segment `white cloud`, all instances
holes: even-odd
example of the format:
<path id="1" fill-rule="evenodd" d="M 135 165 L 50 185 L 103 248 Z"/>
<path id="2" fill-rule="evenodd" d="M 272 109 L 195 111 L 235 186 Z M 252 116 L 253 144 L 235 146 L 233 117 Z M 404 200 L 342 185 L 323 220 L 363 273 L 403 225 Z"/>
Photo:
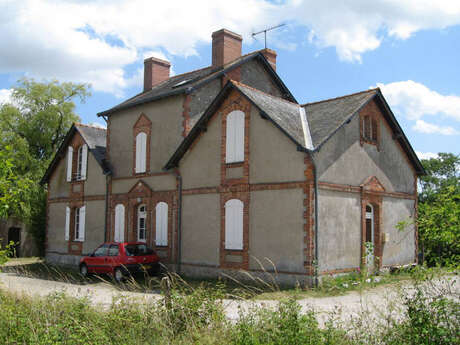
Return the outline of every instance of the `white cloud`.
<path id="1" fill-rule="evenodd" d="M 409 119 L 419 119 L 424 116 L 441 114 L 460 122 L 460 96 L 452 95 L 443 95 L 435 91 L 431 90 L 423 84 L 409 80 L 384 84 L 378 83 L 377 85 L 382 91 L 385 97 L 391 106 L 396 108 L 406 114 Z"/>
<path id="2" fill-rule="evenodd" d="M 107 128 L 106 124 L 104 124 L 97 122 L 92 122 L 88 124 L 90 125 L 88 126 L 92 126 L 94 127 L 106 129 Z"/>
<path id="3" fill-rule="evenodd" d="M 429 152 L 424 152 L 416 151 L 416 153 L 418 157 L 420 160 L 425 159 L 437 158 L 438 156 L 438 154 L 437 153 Z"/>
<path id="4" fill-rule="evenodd" d="M 134 64 L 141 66 L 145 51 L 163 52 L 166 57 L 196 55 L 198 45 L 211 42 L 211 32 L 224 27 L 242 34 L 247 44 L 252 43 L 250 32 L 282 22 L 291 24 L 286 28 L 271 32 L 269 36 L 269 43 L 279 47 L 294 49 L 299 38 L 291 38 L 293 28 L 307 28 L 311 42 L 321 48 L 334 47 L 342 61 L 361 61 L 363 53 L 377 49 L 385 37 L 390 36 L 405 40 L 421 29 L 439 29 L 460 23 L 460 2 L 448 0 L 373 0 L 357 0 L 346 2 L 330 0 L 291 0 L 286 3 L 263 0 L 228 0 L 162 1 L 140 0 L 88 1 L 25 0 L 0 2 L 0 39 L 3 48 L 0 57 L 0 73 L 25 73 L 30 76 L 92 83 L 94 90 L 109 92 L 121 96 L 126 88 L 138 81 L 139 73 L 127 74 Z"/>
<path id="5" fill-rule="evenodd" d="M 422 120 L 417 120 L 415 124 L 412 128 L 414 130 L 421 133 L 433 134 L 450 135 L 459 135 L 460 131 L 457 130 L 450 126 L 440 126 L 430 123 L 428 123 Z"/>
<path id="6" fill-rule="evenodd" d="M 12 90 L 10 89 L 0 89 L 0 104 L 7 103 L 10 101 L 10 98 Z"/>

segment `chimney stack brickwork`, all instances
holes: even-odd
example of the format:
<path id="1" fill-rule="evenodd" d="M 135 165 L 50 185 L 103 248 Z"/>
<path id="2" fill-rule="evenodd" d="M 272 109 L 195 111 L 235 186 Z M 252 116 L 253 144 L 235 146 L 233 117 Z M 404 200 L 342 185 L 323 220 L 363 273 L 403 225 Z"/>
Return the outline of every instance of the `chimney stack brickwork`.
<path id="1" fill-rule="evenodd" d="M 212 33 L 212 67 L 220 67 L 240 57 L 242 52 L 242 36 L 225 29 L 221 29 Z"/>
<path id="2" fill-rule="evenodd" d="M 170 63 L 167 61 L 153 57 L 151 57 L 144 60 L 144 92 L 152 89 L 152 87 L 170 78 Z"/>
<path id="3" fill-rule="evenodd" d="M 273 69 L 276 71 L 276 63 L 277 53 L 273 50 L 266 48 L 262 50 L 261 51 L 261 52 L 268 61 Z"/>

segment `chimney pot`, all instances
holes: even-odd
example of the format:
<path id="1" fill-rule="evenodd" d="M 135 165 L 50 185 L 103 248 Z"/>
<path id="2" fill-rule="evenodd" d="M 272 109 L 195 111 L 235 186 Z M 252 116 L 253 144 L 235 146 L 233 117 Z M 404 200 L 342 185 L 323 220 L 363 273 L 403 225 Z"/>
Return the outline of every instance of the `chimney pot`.
<path id="1" fill-rule="evenodd" d="M 236 59 L 241 56 L 242 48 L 242 36 L 238 34 L 232 32 L 226 29 L 222 29 L 212 33 L 212 66 L 216 67 L 220 67 Z"/>
<path id="2" fill-rule="evenodd" d="M 171 64 L 167 61 L 153 57 L 144 59 L 144 92 L 151 90 L 153 86 L 154 86 L 170 78 L 170 68 Z"/>
<path id="3" fill-rule="evenodd" d="M 261 52 L 270 64 L 272 68 L 276 71 L 276 61 L 277 55 L 276 51 L 266 48 L 262 50 L 261 51 Z"/>

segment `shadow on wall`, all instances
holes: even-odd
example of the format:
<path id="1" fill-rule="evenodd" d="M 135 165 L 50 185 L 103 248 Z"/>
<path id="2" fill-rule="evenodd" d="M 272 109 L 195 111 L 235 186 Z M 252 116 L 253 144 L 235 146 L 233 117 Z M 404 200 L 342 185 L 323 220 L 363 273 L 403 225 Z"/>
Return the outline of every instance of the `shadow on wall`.
<path id="1" fill-rule="evenodd" d="M 15 243 L 13 256 L 17 257 L 21 257 L 38 256 L 38 250 L 36 247 L 35 241 L 30 233 L 28 233 L 27 228 L 25 224 L 15 219 L 9 219 L 7 220 L 0 220 L 0 245 L 4 247 L 11 242 Z"/>

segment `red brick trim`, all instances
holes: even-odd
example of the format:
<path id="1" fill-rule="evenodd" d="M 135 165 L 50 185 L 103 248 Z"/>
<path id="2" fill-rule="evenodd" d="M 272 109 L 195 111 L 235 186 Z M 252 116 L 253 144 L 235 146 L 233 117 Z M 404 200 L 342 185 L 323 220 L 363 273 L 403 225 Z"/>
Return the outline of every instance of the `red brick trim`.
<path id="1" fill-rule="evenodd" d="M 219 193 L 219 187 L 203 187 L 201 188 L 187 189 L 183 189 L 182 194 L 185 195 L 205 194 L 210 194 Z"/>
<path id="2" fill-rule="evenodd" d="M 88 196 L 82 195 L 84 196 L 72 197 L 66 197 L 54 198 L 48 199 L 48 203 L 60 203 L 76 201 L 88 201 L 105 200 L 105 196 L 103 195 L 92 195 Z"/>
<path id="3" fill-rule="evenodd" d="M 142 112 L 133 127 L 133 165 L 132 169 L 133 173 L 133 176 L 145 175 L 145 174 L 150 172 L 150 158 L 151 136 L 151 131 L 152 123 L 150 119 Z M 136 173 L 135 169 L 136 163 L 136 139 L 137 135 L 142 132 L 147 135 L 146 146 L 146 173 Z"/>
<path id="4" fill-rule="evenodd" d="M 340 184 L 336 184 L 325 182 L 319 182 L 318 185 L 319 189 L 329 190 L 343 192 L 357 193 L 361 193 L 361 186 L 344 185 Z M 373 193 L 383 197 L 388 197 L 405 199 L 409 199 L 414 200 L 414 195 L 412 194 L 400 192 L 373 191 Z"/>

